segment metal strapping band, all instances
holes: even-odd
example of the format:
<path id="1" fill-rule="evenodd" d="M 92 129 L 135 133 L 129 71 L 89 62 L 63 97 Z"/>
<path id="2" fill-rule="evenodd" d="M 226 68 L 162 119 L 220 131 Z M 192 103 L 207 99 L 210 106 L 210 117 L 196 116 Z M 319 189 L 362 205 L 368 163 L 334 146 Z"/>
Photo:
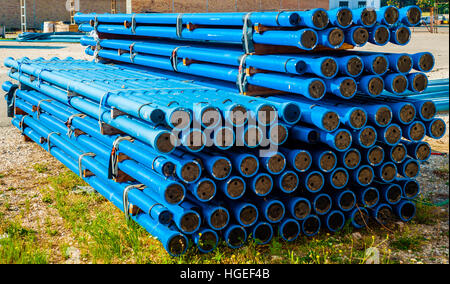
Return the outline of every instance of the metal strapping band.
<path id="1" fill-rule="evenodd" d="M 155 163 L 158 158 L 166 158 L 163 156 L 157 156 L 153 159 L 152 164 L 152 171 L 153 169 L 156 173 L 155 168 Z"/>
<path id="2" fill-rule="evenodd" d="M 136 18 L 135 20 L 136 14 L 133 14 L 131 20 L 132 20 L 131 31 L 133 34 L 136 34 Z"/>
<path id="3" fill-rule="evenodd" d="M 82 179 L 83 178 L 82 163 L 83 158 L 87 156 L 91 157 L 95 157 L 96 155 L 95 153 L 87 152 L 89 153 L 85 153 L 79 156 L 78 162 L 79 170 L 79 175 Z"/>
<path id="4" fill-rule="evenodd" d="M 276 17 L 276 22 L 279 27 L 280 25 L 279 21 L 279 17 L 283 12 L 284 11 L 279 11 L 279 12 Z"/>
<path id="5" fill-rule="evenodd" d="M 153 219 L 152 215 L 151 214 L 152 209 L 157 206 L 161 206 L 164 207 L 164 205 L 159 203 L 156 203 L 152 205 L 149 209 L 148 213 L 149 217 Z"/>
<path id="6" fill-rule="evenodd" d="M 145 187 L 145 185 L 141 184 L 138 184 L 134 185 L 130 185 L 125 188 L 123 194 L 123 198 L 124 212 L 126 220 L 128 221 L 130 220 L 129 209 L 130 204 L 129 203 L 128 194 L 131 189 L 139 189 Z"/>
<path id="7" fill-rule="evenodd" d="M 51 140 L 50 142 L 51 136 L 56 134 L 56 135 L 60 136 L 60 133 L 58 132 L 51 132 L 47 137 L 47 144 L 48 152 L 50 152 L 51 148 Z"/>
<path id="8" fill-rule="evenodd" d="M 245 82 L 246 76 L 247 76 L 245 71 L 247 54 L 246 54 L 241 57 L 240 62 L 238 76 L 237 80 L 237 84 L 240 94 L 246 93 L 245 92 Z"/>
<path id="9" fill-rule="evenodd" d="M 79 114 L 74 114 L 69 117 L 66 123 L 65 123 L 68 128 L 67 136 L 70 137 L 73 133 L 73 131 L 71 127 L 72 126 L 72 122 L 75 117 L 79 117 L 82 118 L 86 117 L 86 115 L 82 113 L 77 113 Z"/>
<path id="10" fill-rule="evenodd" d="M 38 72 L 37 80 L 37 84 L 38 88 L 40 87 L 41 83 L 41 74 L 44 70 L 45 69 L 40 69 Z"/>
<path id="11" fill-rule="evenodd" d="M 138 116 L 139 118 L 144 120 L 144 119 L 141 115 L 141 111 L 143 107 L 148 106 L 154 104 L 151 102 L 149 103 L 147 103 L 140 106 L 138 110 Z"/>
<path id="12" fill-rule="evenodd" d="M 29 115 L 23 115 L 19 124 L 22 136 L 23 134 L 24 136 L 24 121 L 26 117 L 29 117 Z"/>
<path id="13" fill-rule="evenodd" d="M 167 107 L 171 107 L 173 103 L 174 104 L 177 103 L 175 104 L 180 105 L 177 101 L 172 101 L 168 103 L 167 106 Z"/>
<path id="14" fill-rule="evenodd" d="M 109 92 L 104 93 L 101 98 L 99 104 L 99 115 L 98 120 L 100 128 L 101 126 L 102 120 L 102 116 L 104 112 L 102 112 L 102 108 L 105 106 L 105 102 L 111 93 L 111 92 L 107 91 Z"/>
<path id="15" fill-rule="evenodd" d="M 178 14 L 176 22 L 176 33 L 178 38 L 182 38 L 183 25 L 182 16 L 183 18 L 183 13 L 179 13 L 181 14 Z"/>
<path id="16" fill-rule="evenodd" d="M 98 26 L 99 24 L 97 16 L 95 16 L 94 21 L 94 30 L 97 34 L 98 32 Z"/>
<path id="17" fill-rule="evenodd" d="M 134 140 L 132 137 L 128 136 L 118 136 L 113 143 L 110 157 L 110 161 L 108 171 L 108 178 L 111 179 L 115 180 L 117 178 L 119 169 L 118 168 L 118 156 L 119 146 L 121 142 L 126 141 L 133 142 Z"/>
<path id="18" fill-rule="evenodd" d="M 136 43 L 134 42 L 130 44 L 129 53 L 130 51 L 130 59 L 132 63 L 134 63 L 134 59 L 137 54 L 137 53 L 134 52 L 134 47 Z"/>
<path id="19" fill-rule="evenodd" d="M 44 100 L 40 100 L 37 105 L 36 113 L 37 119 L 40 119 L 41 109 L 40 103 L 41 104 L 43 102 L 51 102 L 54 100 L 48 99 L 42 99 Z"/>
<path id="20" fill-rule="evenodd" d="M 243 42 L 244 52 L 247 54 L 253 53 L 255 51 L 253 43 L 253 26 L 250 19 L 252 13 L 251 12 L 246 14 L 244 18 L 243 33 Z"/>
<path id="21" fill-rule="evenodd" d="M 177 47 L 173 50 L 170 58 L 172 65 L 174 71 L 177 72 L 178 72 L 178 68 L 177 67 L 178 63 L 178 59 L 177 52 L 182 46 L 178 46 L 180 47 Z"/>
<path id="22" fill-rule="evenodd" d="M 8 110 L 8 117 L 15 117 L 16 115 L 16 111 L 15 104 L 17 96 L 17 92 L 19 89 L 20 88 L 16 85 L 13 85 L 11 88 L 9 93 L 5 95 L 8 105 L 7 104 Z M 12 95 L 10 93 L 12 90 Z M 12 96 L 12 99 L 10 99 L 11 97 Z"/>
<path id="23" fill-rule="evenodd" d="M 286 60 L 284 64 L 284 68 L 286 73 L 288 73 L 287 66 L 288 62 L 292 61 L 293 60 L 297 60 L 294 58 L 290 58 Z"/>

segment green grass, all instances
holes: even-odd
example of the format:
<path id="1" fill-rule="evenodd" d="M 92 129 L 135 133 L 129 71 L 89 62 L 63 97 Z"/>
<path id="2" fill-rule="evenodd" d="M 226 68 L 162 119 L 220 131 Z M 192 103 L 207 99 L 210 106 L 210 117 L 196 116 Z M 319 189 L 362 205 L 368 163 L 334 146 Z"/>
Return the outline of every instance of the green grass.
<path id="1" fill-rule="evenodd" d="M 32 230 L 22 227 L 18 222 L 11 222 L 13 223 L 2 224 L 2 230 L 3 238 L 0 239 L 0 264 L 44 264 L 48 263 L 48 257 L 45 251 L 39 248 L 36 248 L 36 232 Z"/>
<path id="2" fill-rule="evenodd" d="M 307 263 L 316 264 L 358 264 L 365 263 L 367 259 L 365 253 L 368 248 L 374 247 L 380 250 L 380 263 L 391 263 L 397 261 L 390 258 L 391 250 L 418 250 L 427 241 L 418 232 L 412 233 L 409 229 L 392 237 L 386 235 L 390 232 L 382 228 L 371 225 L 368 229 L 356 230 L 348 222 L 342 231 L 332 235 L 325 233 L 312 238 L 301 236 L 297 241 L 290 243 L 284 242 L 276 235 L 269 245 L 258 246 L 251 238 L 243 248 L 236 250 L 228 248 L 224 242 L 220 241 L 219 247 L 211 254 L 201 254 L 192 243 L 185 255 L 173 258 L 168 255 L 159 241 L 152 237 L 140 226 L 133 222 L 127 223 L 122 212 L 99 194 L 89 193 L 77 194 L 73 189 L 86 185 L 77 175 L 65 169 L 59 175 L 46 178 L 46 184 L 40 184 L 40 200 L 62 217 L 62 226 L 54 224 L 55 220 L 48 216 L 41 224 L 40 233 L 23 227 L 18 223 L 9 223 L 3 220 L 4 209 L 0 211 L 1 233 L 6 233 L 7 237 L 0 240 L 0 263 L 29 263 L 64 262 L 70 258 L 69 248 L 74 247 L 80 251 L 82 263 L 129 263 L 146 264 L 150 263 L 173 264 L 299 264 Z M 417 224 L 431 224 L 436 218 L 436 213 L 430 207 L 419 204 L 415 221 L 405 227 L 413 227 Z M 55 241 L 51 239 L 63 235 L 71 237 L 70 246 L 67 240 Z M 356 231 L 362 236 L 356 239 L 351 235 Z M 45 254 L 51 246 L 53 254 Z M 29 200 L 25 205 L 30 208 Z"/>
<path id="3" fill-rule="evenodd" d="M 406 251 L 410 250 L 414 251 L 418 251 L 425 242 L 427 240 L 422 236 L 418 235 L 414 235 L 404 234 L 394 239 L 396 240 L 392 241 L 390 245 L 395 249 Z"/>
<path id="4" fill-rule="evenodd" d="M 33 168 L 39 173 L 45 173 L 49 171 L 48 166 L 46 164 L 42 163 L 37 163 L 33 165 Z"/>

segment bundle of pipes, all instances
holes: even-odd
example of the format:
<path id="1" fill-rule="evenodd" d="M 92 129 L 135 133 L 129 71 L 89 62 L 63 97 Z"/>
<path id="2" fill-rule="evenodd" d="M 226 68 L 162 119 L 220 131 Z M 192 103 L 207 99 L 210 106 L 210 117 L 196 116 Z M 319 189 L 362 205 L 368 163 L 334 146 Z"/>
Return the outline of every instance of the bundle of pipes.
<path id="1" fill-rule="evenodd" d="M 390 40 L 395 44 L 407 44 L 412 36 L 408 27 L 417 25 L 421 14 L 419 7 L 411 6 L 399 9 L 389 6 L 376 11 L 366 8 L 354 10 L 343 8 L 328 11 L 317 9 L 302 12 L 209 14 L 151 14 L 117 15 L 77 14 L 75 18 L 82 31 L 93 32 L 93 37 L 82 38 L 82 44 L 88 47 L 85 52 L 99 59 L 111 60 L 211 78 L 233 83 L 241 94 L 250 95 L 272 94 L 276 91 L 299 94 L 313 100 L 320 100 L 327 94 L 350 100 L 357 91 L 372 96 L 378 96 L 385 88 L 399 95 L 407 90 L 422 91 L 426 86 L 424 73 L 410 74 L 413 64 L 417 71 L 426 72 L 432 69 L 433 58 L 423 55 L 363 53 L 325 53 L 329 50 L 346 49 L 364 45 L 369 42 L 383 46 Z M 405 84 L 406 80 L 422 81 L 418 86 Z M 284 49 L 280 44 L 294 47 Z"/>
<path id="2" fill-rule="evenodd" d="M 416 6 L 410 6 L 400 9 L 393 6 L 388 6 L 377 10 L 366 8 L 353 10 L 346 8 L 340 8 L 328 11 L 320 8 L 307 11 L 292 12 L 288 11 L 276 12 L 188 14 L 85 14 L 77 13 L 74 19 L 84 33 L 94 31 L 104 36 L 113 35 L 131 37 L 146 37 L 182 40 L 209 41 L 242 45 L 247 54 L 259 49 L 254 45 L 284 46 L 293 47 L 303 50 L 313 50 L 320 47 L 340 48 L 344 43 L 353 46 L 362 46 L 370 42 L 377 45 L 383 45 L 389 42 L 403 46 L 409 42 L 411 34 L 409 27 L 419 24 L 422 11 Z"/>
<path id="3" fill-rule="evenodd" d="M 212 252 L 222 238 L 230 248 L 241 248 L 251 236 L 257 244 L 268 244 L 275 235 L 287 241 L 295 241 L 300 235 L 314 236 L 321 230 L 336 232 L 348 221 L 356 228 L 364 228 L 371 219 L 383 224 L 398 219 L 407 222 L 415 216 L 415 200 L 421 189 L 415 178 L 420 174 L 420 163 L 429 159 L 432 150 L 423 137 L 441 138 L 447 129 L 445 123 L 436 117 L 437 105 L 422 94 L 443 92 L 444 81 L 429 81 L 423 73 L 433 69 L 434 59 L 430 53 L 403 55 L 338 51 L 296 55 L 245 55 L 247 67 L 265 71 L 253 75 L 266 75 L 257 80 L 274 86 L 289 77 L 296 90 L 312 90 L 315 82 L 322 82 L 329 95 L 320 100 L 310 95 L 299 96 L 294 88 L 265 97 L 245 96 L 224 78 L 235 76 L 234 68 L 241 68 L 242 54 L 240 50 L 190 42 L 188 48 L 180 47 L 173 41 L 138 41 L 123 39 L 95 40 L 97 54 L 106 59 L 104 52 L 114 53 L 115 64 L 71 59 L 5 59 L 10 77 L 19 83 L 4 82 L 3 86 L 12 122 L 27 139 L 37 143 L 77 174 L 131 218 L 159 240 L 171 256 L 184 254 L 192 242 L 203 253 Z M 178 26 L 197 25 L 193 31 L 215 29 L 210 15 L 99 16 L 93 23 L 98 31 L 109 21 L 113 23 L 124 17 L 134 31 L 156 23 L 162 28 L 169 28 L 174 17 Z M 276 24 L 316 28 L 317 21 L 307 22 L 302 13 L 278 12 Z M 120 60 L 123 56 L 122 44 L 147 50 L 149 66 L 139 66 L 138 55 L 131 51 L 132 61 Z M 183 64 L 172 54 L 173 47 L 184 61 L 202 60 L 198 68 L 210 72 L 207 79 L 183 72 L 198 63 Z M 373 16 L 374 11 L 361 9 L 360 16 L 353 16 L 347 25 L 367 25 L 367 18 L 386 24 L 384 20 Z M 338 26 L 338 19 L 346 19 L 346 9 L 316 14 L 329 17 L 325 25 Z M 274 13 L 251 13 L 244 20 L 259 21 L 269 27 Z M 219 14 L 216 20 L 242 26 L 242 15 Z M 392 73 L 370 74 L 378 70 L 375 57 L 386 58 L 385 65 Z M 358 89 L 349 94 L 338 89 L 347 77 Z M 417 14 L 415 8 L 399 10 L 399 17 L 403 22 Z M 358 58 L 360 70 L 338 71 L 349 62 Z M 383 8 L 386 16 L 398 9 Z M 92 39 L 84 38 L 84 44 L 93 45 Z M 420 72 L 409 75 L 412 67 Z M 333 70 L 323 68 L 327 61 Z M 324 72 L 334 73 L 326 80 Z M 378 91 L 376 95 L 367 93 L 372 90 Z M 404 91 L 395 90 L 403 84 Z M 314 15 L 320 9 L 307 12 Z M 272 32 L 283 31 L 284 26 Z"/>

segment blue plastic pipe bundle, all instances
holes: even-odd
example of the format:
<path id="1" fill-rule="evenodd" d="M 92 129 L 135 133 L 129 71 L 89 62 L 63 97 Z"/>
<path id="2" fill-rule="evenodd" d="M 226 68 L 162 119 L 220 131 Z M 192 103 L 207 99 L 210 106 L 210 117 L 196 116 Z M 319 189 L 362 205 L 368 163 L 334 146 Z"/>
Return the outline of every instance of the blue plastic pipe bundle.
<path id="1" fill-rule="evenodd" d="M 321 232 L 338 232 L 348 220 L 356 228 L 364 228 L 372 217 L 381 224 L 396 220 L 410 221 L 415 215 L 415 200 L 421 191 L 416 179 L 420 174 L 420 164 L 430 158 L 432 150 L 425 137 L 439 139 L 445 135 L 447 125 L 435 115 L 441 110 L 441 99 L 448 98 L 448 80 L 429 81 L 427 75 L 435 66 L 432 53 L 400 54 L 386 53 L 381 48 L 388 42 L 403 46 L 411 40 L 410 28 L 420 21 L 421 10 L 414 6 L 399 9 L 388 5 L 378 10 L 364 8 L 353 10 L 342 8 L 332 10 L 314 9 L 309 11 L 195 14 L 148 14 L 116 15 L 76 14 L 81 31 L 92 33 L 80 41 L 95 60 L 7 58 L 4 63 L 11 79 L 2 85 L 12 123 L 28 141 L 34 141 L 89 184 L 158 240 L 172 257 L 188 252 L 211 253 L 223 239 L 229 248 L 240 249 L 250 238 L 260 245 L 269 244 L 275 235 L 288 242 L 293 242 L 301 236 L 313 236 Z M 352 51 L 353 47 L 368 44 L 380 46 L 380 52 Z"/>

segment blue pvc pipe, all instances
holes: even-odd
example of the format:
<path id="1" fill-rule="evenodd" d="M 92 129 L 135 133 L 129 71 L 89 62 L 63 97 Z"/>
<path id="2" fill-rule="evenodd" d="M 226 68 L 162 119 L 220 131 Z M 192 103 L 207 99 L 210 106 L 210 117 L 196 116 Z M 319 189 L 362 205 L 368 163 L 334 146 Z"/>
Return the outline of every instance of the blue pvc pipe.
<path id="1" fill-rule="evenodd" d="M 419 176 L 421 167 L 419 161 L 411 158 L 407 158 L 405 161 L 398 166 L 399 170 L 398 171 L 400 175 L 406 178 L 415 178 Z M 407 168 L 412 166 L 413 168 L 414 169 L 410 170 Z M 417 169 L 417 173 L 416 171 Z"/>
<path id="2" fill-rule="evenodd" d="M 368 165 L 363 165 L 361 166 L 355 170 L 351 176 L 352 180 L 361 186 L 367 186 L 371 184 L 374 178 L 375 173 L 372 167 Z M 361 176 L 361 174 L 364 174 L 364 177 Z"/>
<path id="3" fill-rule="evenodd" d="M 431 147 L 429 143 L 421 141 L 417 142 L 407 141 L 402 141 L 405 145 L 408 155 L 414 159 L 421 161 L 419 162 L 424 162 L 430 159 L 432 151 L 431 152 Z M 425 154 L 425 156 L 422 155 Z"/>
<path id="4" fill-rule="evenodd" d="M 378 189 L 374 187 L 369 187 L 365 188 L 360 189 L 356 192 L 357 198 L 360 204 L 367 208 L 373 208 L 378 204 L 379 204 L 380 199 L 380 195 Z M 368 197 L 371 200 L 367 200 Z"/>
<path id="5" fill-rule="evenodd" d="M 302 175 L 299 176 L 300 181 L 300 185 L 305 188 L 308 192 L 312 193 L 316 193 L 321 191 L 324 186 L 325 182 L 325 181 L 324 177 L 322 173 L 318 171 L 311 171 L 306 174 L 305 176 L 306 173 Z"/>
<path id="6" fill-rule="evenodd" d="M 418 6 L 414 5 L 410 5 L 412 6 L 407 6 L 399 9 L 399 17 L 401 22 L 406 25 L 412 27 L 412 26 L 416 26 L 420 24 L 422 13 L 422 11 Z"/>
<path id="7" fill-rule="evenodd" d="M 337 156 L 335 152 L 328 150 L 314 150 L 316 151 L 311 151 L 313 164 L 320 170 L 323 172 L 327 173 L 331 172 L 336 168 L 337 164 Z M 324 168 L 322 164 L 325 161 L 333 161 L 332 165 L 328 168 Z"/>
<path id="8" fill-rule="evenodd" d="M 279 150 L 286 156 L 286 159 L 288 166 L 294 169 L 298 172 L 301 173 L 308 171 L 311 167 L 312 163 L 312 157 L 309 151 L 305 150 L 295 149 L 280 148 Z"/>
<path id="9" fill-rule="evenodd" d="M 379 223 L 384 225 L 391 221 L 393 221 L 389 219 L 392 218 L 393 212 L 392 208 L 390 205 L 383 203 L 381 204 L 380 204 L 372 210 L 372 217 Z M 380 215 L 380 213 L 383 213 L 383 215 Z M 387 217 L 386 215 L 387 213 Z"/>
<path id="10" fill-rule="evenodd" d="M 353 143 L 364 149 L 368 149 L 372 147 L 376 142 L 378 137 L 376 129 L 372 126 L 366 126 L 361 129 L 356 131 L 351 131 Z M 370 142 L 369 144 L 367 143 Z"/>
<path id="11" fill-rule="evenodd" d="M 391 30 L 390 42 L 397 45 L 404 46 L 408 44 L 411 40 L 411 35 L 412 33 L 409 27 L 399 24 L 396 28 L 392 29 Z"/>
<path id="12" fill-rule="evenodd" d="M 330 186 L 334 189 L 340 190 L 347 186 L 347 185 L 349 181 L 349 174 L 347 170 L 344 168 L 341 167 L 334 169 L 331 173 L 325 174 L 325 178 Z M 344 177 L 346 181 L 341 181 L 340 178 L 341 178 Z"/>
<path id="13" fill-rule="evenodd" d="M 430 121 L 426 121 L 425 123 L 426 129 L 426 134 L 427 136 L 437 140 L 440 139 L 445 136 L 447 129 L 446 124 L 444 120 L 440 118 L 435 118 Z"/>
<path id="14" fill-rule="evenodd" d="M 322 193 L 314 196 L 313 199 L 312 203 L 312 207 L 315 213 L 320 216 L 328 214 L 332 208 L 333 202 L 330 196 L 330 195 Z M 323 204 L 319 203 L 321 202 L 326 202 Z"/>
<path id="15" fill-rule="evenodd" d="M 244 227 L 238 225 L 232 224 L 230 224 L 223 232 L 223 237 L 226 243 L 229 247 L 233 249 L 237 249 L 241 247 L 246 243 L 248 235 Z"/>
<path id="16" fill-rule="evenodd" d="M 408 88 L 409 83 L 407 78 L 405 75 L 398 73 L 390 73 L 383 77 L 385 85 L 385 89 L 390 92 L 396 95 L 399 95 L 404 93 Z M 397 82 L 403 82 L 403 84 L 399 86 L 400 85 L 395 85 L 399 83 Z"/>
<path id="17" fill-rule="evenodd" d="M 426 128 L 424 123 L 420 121 L 417 120 L 408 125 L 402 126 L 402 133 L 404 137 L 405 138 L 413 142 L 418 142 L 422 141 L 425 137 L 426 133 Z M 422 129 L 423 133 L 423 134 L 419 136 L 417 136 L 416 132 L 419 134 Z"/>
<path id="18" fill-rule="evenodd" d="M 398 168 L 395 163 L 391 162 L 384 162 L 384 163 L 378 166 L 374 167 L 375 175 L 377 178 L 384 182 L 386 182 L 388 183 L 393 181 L 397 175 L 398 171 Z M 387 171 L 385 170 L 389 168 L 394 170 L 394 173 L 391 177 Z"/>
<path id="19" fill-rule="evenodd" d="M 363 161 L 373 167 L 376 167 L 381 165 L 385 160 L 386 154 L 384 150 L 381 146 L 377 145 L 374 146 L 368 149 L 365 149 L 361 150 Z M 381 157 L 377 162 L 370 158 L 372 157 L 370 156 L 374 154 L 374 151 L 378 151 L 376 152 L 381 153 Z"/>
<path id="20" fill-rule="evenodd" d="M 363 8 L 354 9 L 353 12 L 353 20 L 354 24 L 363 26 L 367 28 L 371 27 L 375 25 L 377 20 L 377 13 L 373 8 L 367 7 L 361 7 Z"/>
<path id="21" fill-rule="evenodd" d="M 388 26 L 391 27 L 399 22 L 400 18 L 400 14 L 398 9 L 394 6 L 390 5 L 382 7 L 376 11 L 377 13 L 377 23 L 383 24 Z"/>
<path id="22" fill-rule="evenodd" d="M 355 170 L 361 163 L 362 158 L 361 153 L 358 149 L 354 148 L 351 148 L 345 152 L 339 152 L 337 153 L 339 164 L 342 165 L 349 170 Z M 357 157 L 356 162 L 354 162 L 350 159 L 353 157 Z"/>
<path id="23" fill-rule="evenodd" d="M 386 203 L 392 206 L 397 204 L 401 201 L 402 197 L 402 189 L 399 185 L 395 184 L 391 183 L 393 184 L 383 184 L 380 188 L 381 201 Z"/>
<path id="24" fill-rule="evenodd" d="M 334 210 L 329 213 L 325 216 L 322 217 L 324 221 L 323 223 L 325 224 L 327 229 L 331 232 L 335 232 L 339 231 L 344 227 L 346 218 L 342 212 L 338 210 Z"/>
<path id="25" fill-rule="evenodd" d="M 358 229 L 362 229 L 362 228 L 366 227 L 369 221 L 369 213 L 366 208 L 360 207 L 354 209 L 352 209 L 354 210 L 348 213 L 347 214 L 348 219 L 352 221 L 351 222 L 352 226 Z"/>
<path id="26" fill-rule="evenodd" d="M 217 247 L 218 246 L 219 238 L 218 234 L 214 231 L 210 229 L 206 228 L 200 228 L 192 237 L 193 240 L 197 247 L 199 251 L 206 254 L 207 253 L 213 252 Z"/>
<path id="27" fill-rule="evenodd" d="M 180 19 L 182 24 L 209 25 L 230 26 L 243 26 L 246 14 L 248 13 L 193 13 L 181 14 L 177 13 L 167 14 L 164 13 L 160 14 L 102 14 L 91 13 L 89 14 L 77 13 L 74 18 L 77 24 L 84 23 L 88 23 L 96 19 L 100 23 L 116 23 L 121 24 L 125 22 L 131 22 L 134 17 L 136 24 L 153 24 L 176 25 L 178 17 Z M 300 22 L 300 15 L 296 12 L 284 11 L 280 13 L 276 12 L 254 12 L 249 15 L 249 20 L 253 23 L 258 23 L 266 26 L 281 27 L 291 27 L 298 26 Z"/>
<path id="28" fill-rule="evenodd" d="M 412 219 L 413 219 L 416 214 L 416 205 L 412 202 L 408 200 L 404 200 L 399 203 L 400 204 L 395 205 L 393 209 L 396 214 L 400 219 L 400 220 L 404 222 L 408 222 Z"/>
<path id="29" fill-rule="evenodd" d="M 395 146 L 382 145 L 385 151 L 387 160 L 389 160 L 393 162 L 398 164 L 403 162 L 407 157 L 407 150 L 403 140 L 402 142 Z M 400 155 L 401 158 L 399 159 L 394 159 L 394 156 L 397 152 L 399 156 Z"/>
<path id="30" fill-rule="evenodd" d="M 269 195 L 272 191 L 274 186 L 274 182 L 272 176 L 266 173 L 260 173 L 248 179 L 247 182 L 249 186 L 251 191 L 257 196 L 260 197 L 264 197 Z M 263 191 L 260 191 L 261 187 L 263 188 Z M 267 184 L 269 184 L 269 186 L 267 189 Z"/>
<path id="31" fill-rule="evenodd" d="M 309 237 L 311 237 L 316 235 L 319 233 L 321 226 L 321 221 L 319 217 L 315 215 L 310 215 L 304 219 L 301 225 L 302 231 L 303 234 Z"/>
<path id="32" fill-rule="evenodd" d="M 296 240 L 299 236 L 301 231 L 301 228 L 299 222 L 294 219 L 289 218 L 285 218 L 278 226 L 279 236 L 280 234 L 281 238 L 287 242 L 292 242 Z"/>
<path id="33" fill-rule="evenodd" d="M 434 68 L 435 64 L 435 59 L 433 54 L 429 52 L 421 52 L 412 55 L 413 61 L 413 68 L 418 71 L 423 72 L 429 72 Z"/>
<path id="34" fill-rule="evenodd" d="M 245 194 L 246 190 L 246 184 L 245 180 L 238 176 L 232 176 L 227 179 L 223 181 L 220 181 L 218 184 L 219 189 L 224 193 L 226 197 L 232 200 L 236 200 L 239 199 Z M 232 195 L 229 191 L 229 187 L 234 185 L 233 184 L 237 185 L 236 186 L 240 184 L 243 185 L 243 191 L 236 195 Z"/>
<path id="35" fill-rule="evenodd" d="M 402 196 L 407 199 L 414 199 L 420 194 L 421 190 L 420 184 L 414 179 L 408 178 L 398 178 L 393 182 L 401 186 L 402 190 Z"/>
<path id="36" fill-rule="evenodd" d="M 285 171 L 279 175 L 275 176 L 275 180 L 274 181 L 275 183 L 281 191 L 287 194 L 290 194 L 294 192 L 298 189 L 299 181 L 299 176 L 296 172 L 289 170 Z M 292 181 L 296 181 L 295 185 L 291 184 Z M 287 181 L 285 180 L 288 179 Z"/>
<path id="37" fill-rule="evenodd" d="M 342 212 L 348 212 L 352 210 L 353 210 L 356 205 L 357 200 L 356 196 L 354 192 L 350 190 L 346 190 L 342 191 L 339 191 L 332 193 L 333 202 L 335 203 Z M 353 199 L 353 201 L 349 203 L 350 199 Z"/>
<path id="38" fill-rule="evenodd" d="M 378 46 L 385 46 L 390 40 L 390 32 L 387 26 L 383 25 L 377 25 L 372 28 L 368 29 L 369 33 L 369 42 Z"/>
<path id="39" fill-rule="evenodd" d="M 342 29 L 346 29 L 352 25 L 354 16 L 352 10 L 346 7 L 341 7 L 330 10 L 327 11 L 327 12 L 329 19 L 330 25 L 336 26 Z M 351 19 L 348 21 L 344 21 L 348 18 Z"/>
<path id="40" fill-rule="evenodd" d="M 267 200 L 260 201 L 259 204 L 261 215 L 265 218 L 268 223 L 275 224 L 281 222 L 285 215 L 285 206 L 281 201 L 274 199 L 271 199 Z M 278 215 L 278 209 L 276 212 L 277 216 L 273 216 L 271 215 L 271 211 L 270 209 L 274 207 L 272 206 L 276 206 L 282 213 Z"/>
<path id="41" fill-rule="evenodd" d="M 301 197 L 291 197 L 286 199 L 286 204 L 287 210 L 293 218 L 294 218 L 299 221 L 303 221 L 304 220 L 311 214 L 312 210 L 311 204 L 309 200 L 305 198 Z"/>
<path id="42" fill-rule="evenodd" d="M 400 142 L 402 135 L 402 130 L 400 126 L 396 124 L 390 124 L 388 127 L 384 128 L 379 128 L 377 129 L 378 141 L 382 142 L 390 146 L 395 146 Z M 387 134 L 391 132 L 397 135 L 392 138 L 390 138 Z"/>
<path id="43" fill-rule="evenodd" d="M 345 43 L 347 43 L 354 46 L 362 47 L 368 43 L 369 37 L 367 29 L 361 26 L 354 26 L 344 31 L 345 35 Z M 358 34 L 362 35 L 362 40 L 358 39 Z"/>
<path id="44" fill-rule="evenodd" d="M 272 240 L 274 233 L 272 225 L 268 223 L 264 222 L 258 222 L 258 223 L 253 226 L 254 227 L 248 228 L 251 233 L 254 240 L 257 245 L 264 245 L 268 244 Z"/>

